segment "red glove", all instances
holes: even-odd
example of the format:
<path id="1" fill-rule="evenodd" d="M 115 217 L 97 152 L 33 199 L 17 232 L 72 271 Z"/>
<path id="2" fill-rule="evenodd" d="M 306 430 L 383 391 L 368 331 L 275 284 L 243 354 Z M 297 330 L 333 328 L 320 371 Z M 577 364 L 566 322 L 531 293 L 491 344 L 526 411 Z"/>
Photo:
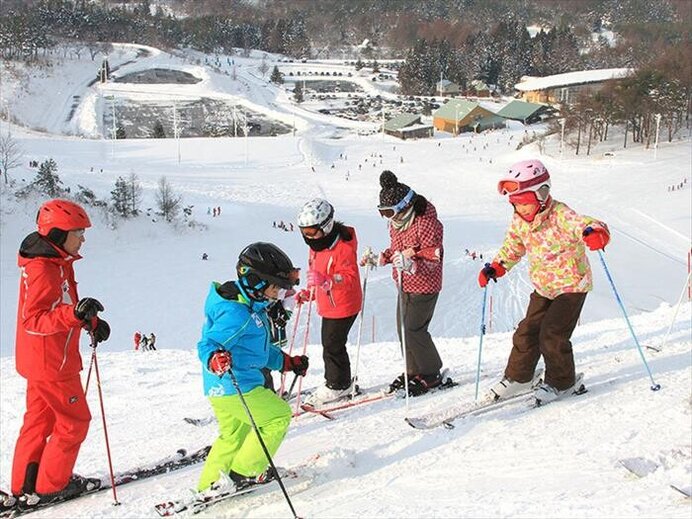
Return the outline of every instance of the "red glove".
<path id="1" fill-rule="evenodd" d="M 290 356 L 284 353 L 283 356 L 283 364 L 282 371 L 285 372 L 292 371 L 296 374 L 303 377 L 306 373 L 309 366 L 309 360 L 307 356 Z"/>
<path id="2" fill-rule="evenodd" d="M 326 291 L 327 291 L 331 288 L 332 282 L 330 277 L 316 270 L 309 270 L 307 276 L 307 287 L 318 287 Z"/>
<path id="3" fill-rule="evenodd" d="M 294 297 L 296 304 L 301 305 L 314 299 L 313 295 L 311 290 L 305 289 L 301 289 Z"/>
<path id="4" fill-rule="evenodd" d="M 493 262 L 492 264 L 486 263 L 484 268 L 480 272 L 478 277 L 478 281 L 481 288 L 485 288 L 491 278 L 493 280 L 496 282 L 498 277 L 502 277 L 506 272 L 505 268 L 501 262 Z"/>
<path id="5" fill-rule="evenodd" d="M 232 358 L 231 353 L 225 350 L 218 350 L 212 354 L 208 362 L 208 366 L 210 371 L 216 375 L 221 376 L 228 372 L 232 367 Z"/>
<path id="6" fill-rule="evenodd" d="M 583 233 L 583 240 L 591 251 L 603 250 L 610 240 L 610 236 L 607 228 L 598 226 L 594 227 L 589 226 L 584 229 Z"/>

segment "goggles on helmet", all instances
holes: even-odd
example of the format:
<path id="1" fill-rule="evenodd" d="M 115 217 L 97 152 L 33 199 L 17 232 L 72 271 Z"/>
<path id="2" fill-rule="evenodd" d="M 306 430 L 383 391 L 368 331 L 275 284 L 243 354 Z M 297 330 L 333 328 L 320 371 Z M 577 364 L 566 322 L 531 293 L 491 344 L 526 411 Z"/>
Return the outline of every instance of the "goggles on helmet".
<path id="1" fill-rule="evenodd" d="M 320 237 L 321 234 L 324 234 L 324 232 L 320 226 L 312 226 L 310 227 L 301 227 L 300 230 L 301 232 L 306 238 L 313 239 Z"/>
<path id="2" fill-rule="evenodd" d="M 549 175 L 547 172 L 543 174 L 526 181 L 502 180 L 498 183 L 498 190 L 501 195 L 511 194 L 525 191 L 531 188 L 544 183 L 549 179 Z"/>
<path id="3" fill-rule="evenodd" d="M 406 195 L 401 201 L 396 204 L 392 206 L 378 206 L 378 210 L 381 216 L 388 219 L 392 218 L 410 204 L 414 197 L 415 193 L 411 188 Z"/>

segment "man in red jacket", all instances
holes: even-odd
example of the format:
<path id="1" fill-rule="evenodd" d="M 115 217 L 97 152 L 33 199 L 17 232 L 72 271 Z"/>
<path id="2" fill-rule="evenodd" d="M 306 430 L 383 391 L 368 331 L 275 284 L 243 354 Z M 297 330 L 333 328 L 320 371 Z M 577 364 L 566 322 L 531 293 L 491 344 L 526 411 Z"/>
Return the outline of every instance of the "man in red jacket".
<path id="1" fill-rule="evenodd" d="M 354 391 L 349 357 L 346 347 L 349 332 L 362 306 L 362 293 L 357 254 L 357 237 L 354 229 L 334 220 L 334 207 L 326 200 L 317 198 L 306 203 L 298 216 L 298 225 L 305 242 L 309 247 L 309 269 L 307 275 L 308 289 L 301 290 L 296 298 L 299 303 L 309 301 L 311 294 L 316 298 L 318 314 L 322 317 L 321 332 L 325 370 L 325 384 L 306 398 L 305 403 L 316 408 L 347 397 Z"/>
<path id="2" fill-rule="evenodd" d="M 105 308 L 94 298 L 78 299 L 73 267 L 84 239 L 85 229 L 92 225 L 83 207 L 68 200 L 54 199 L 42 204 L 37 215 L 38 231 L 28 235 L 21 244 L 18 259 L 21 274 L 19 296 L 16 341 L 16 367 L 19 374 L 27 380 L 26 411 L 14 454 L 11 489 L 13 496 L 26 506 L 63 499 L 98 487 L 101 481 L 71 474 L 80 448 L 87 434 L 91 417 L 80 379 L 82 364 L 79 348 L 80 330 L 84 328 L 90 330 L 96 342 L 106 341 L 111 331 L 107 323 L 96 315 Z"/>
<path id="3" fill-rule="evenodd" d="M 397 304 L 397 330 L 401 341 L 402 328 L 405 335 L 408 383 L 408 394 L 416 397 L 443 383 L 441 373 L 442 361 L 428 330 L 442 285 L 443 226 L 437 217 L 436 208 L 421 195 L 417 194 L 405 184 L 399 183 L 393 172 L 384 170 L 380 177 L 381 187 L 379 213 L 389 221 L 390 247 L 381 252 L 379 265 L 392 263 L 394 267 L 392 275 L 397 285 L 401 274 L 402 285 L 401 289 L 402 295 Z M 403 373 L 390 384 L 390 391 L 403 390 L 405 385 L 405 378 Z M 400 322 L 399 307 L 403 303 L 404 323 Z"/>

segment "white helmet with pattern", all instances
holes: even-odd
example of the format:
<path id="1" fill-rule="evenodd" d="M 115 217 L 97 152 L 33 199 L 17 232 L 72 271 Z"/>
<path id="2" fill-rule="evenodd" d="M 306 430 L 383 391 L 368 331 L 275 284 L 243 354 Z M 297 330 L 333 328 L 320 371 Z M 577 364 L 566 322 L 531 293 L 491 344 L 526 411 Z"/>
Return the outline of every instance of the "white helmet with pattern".
<path id="1" fill-rule="evenodd" d="M 334 220 L 334 208 L 326 199 L 315 198 L 305 204 L 298 215 L 297 220 L 298 226 L 302 228 L 311 227 L 315 227 L 321 229 L 324 234 L 329 234 L 333 228 Z"/>

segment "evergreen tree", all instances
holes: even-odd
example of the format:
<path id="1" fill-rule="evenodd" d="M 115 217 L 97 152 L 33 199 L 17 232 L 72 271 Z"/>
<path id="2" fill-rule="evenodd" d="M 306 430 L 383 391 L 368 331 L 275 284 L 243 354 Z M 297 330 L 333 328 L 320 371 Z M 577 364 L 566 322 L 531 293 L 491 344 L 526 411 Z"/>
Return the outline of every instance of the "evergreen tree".
<path id="1" fill-rule="evenodd" d="M 271 74 L 270 79 L 271 82 L 277 84 L 283 84 L 283 77 L 277 66 L 275 65 Z"/>
<path id="2" fill-rule="evenodd" d="M 51 197 L 57 197 L 63 194 L 65 190 L 62 186 L 62 182 L 57 173 L 57 163 L 51 158 L 40 164 L 39 170 L 34 180 L 31 185 L 41 193 Z"/>
<path id="3" fill-rule="evenodd" d="M 166 138 L 165 130 L 164 129 L 162 123 L 158 120 L 157 120 L 154 125 L 153 130 L 152 137 L 157 139 L 160 138 Z"/>
<path id="4" fill-rule="evenodd" d="M 123 177 L 121 175 L 116 179 L 114 188 L 111 192 L 111 197 L 113 204 L 113 209 L 115 213 L 125 218 L 130 216 L 130 212 L 128 200 L 128 188 L 127 183 Z"/>
<path id="5" fill-rule="evenodd" d="M 118 139 L 126 139 L 126 133 L 124 128 L 122 124 L 118 124 L 116 128 L 115 134 L 115 138 Z"/>
<path id="6" fill-rule="evenodd" d="M 302 82 L 300 81 L 296 81 L 295 83 L 294 90 L 293 95 L 294 93 L 294 100 L 298 103 L 302 103 L 304 100 L 304 95 L 303 91 Z"/>

